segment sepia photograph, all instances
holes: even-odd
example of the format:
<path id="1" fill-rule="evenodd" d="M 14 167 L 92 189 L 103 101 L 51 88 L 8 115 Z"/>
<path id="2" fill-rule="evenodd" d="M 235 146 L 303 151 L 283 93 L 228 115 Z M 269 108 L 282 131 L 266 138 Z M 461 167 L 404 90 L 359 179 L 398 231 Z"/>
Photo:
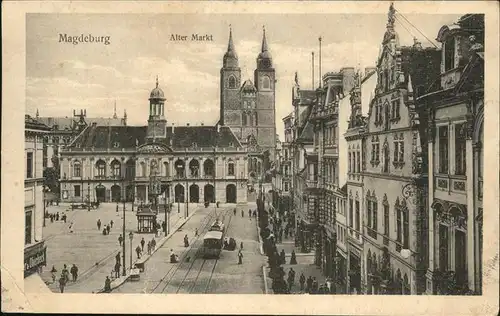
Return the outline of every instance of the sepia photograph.
<path id="1" fill-rule="evenodd" d="M 483 200 L 483 179 L 490 178 L 488 166 L 497 167 L 498 143 L 489 149 L 485 142 L 485 102 L 497 112 L 499 102 L 485 98 L 485 63 L 489 57 L 485 48 L 495 46 L 487 40 L 485 10 L 446 10 L 412 11 L 400 2 L 378 2 L 376 13 L 314 11 L 280 14 L 261 5 L 259 12 L 193 11 L 182 13 L 165 10 L 121 13 L 96 10 L 24 13 L 24 103 L 12 109 L 24 115 L 24 157 L 16 158 L 24 179 L 24 245 L 23 292 L 38 297 L 49 295 L 86 294 L 101 300 L 132 294 L 175 300 L 170 294 L 221 294 L 217 302 L 232 302 L 234 294 L 261 295 L 285 303 L 304 298 L 328 302 L 369 299 L 373 295 L 389 299 L 395 295 L 437 297 L 484 297 L 486 281 L 498 285 L 498 227 L 489 227 L 490 236 L 483 232 L 483 208 L 488 206 L 498 217 L 497 184 L 489 189 L 490 202 Z M 475 301 L 485 312 L 498 311 L 498 301 L 487 308 Z M 496 240 L 486 256 L 488 238 Z M 303 307 L 297 313 L 314 314 Z M 9 294 L 2 284 L 2 297 Z M 498 64 L 498 46 L 493 56 Z"/>

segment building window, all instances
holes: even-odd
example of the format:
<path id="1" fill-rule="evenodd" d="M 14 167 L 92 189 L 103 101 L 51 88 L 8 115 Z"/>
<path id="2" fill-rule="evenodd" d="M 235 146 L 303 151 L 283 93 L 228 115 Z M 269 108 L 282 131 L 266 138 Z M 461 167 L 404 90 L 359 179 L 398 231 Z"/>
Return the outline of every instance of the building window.
<path id="1" fill-rule="evenodd" d="M 257 126 L 258 124 L 258 114 L 256 113 L 254 113 L 254 125 Z"/>
<path id="2" fill-rule="evenodd" d="M 439 157 L 438 162 L 439 160 L 439 173 L 443 174 L 447 174 L 448 172 L 448 126 L 439 126 L 438 131 L 439 153 L 438 152 Z"/>
<path id="3" fill-rule="evenodd" d="M 233 161 L 229 161 L 228 166 L 228 175 L 230 176 L 234 176 L 235 172 L 234 163 Z"/>
<path id="4" fill-rule="evenodd" d="M 348 156 L 348 172 L 350 173 L 352 172 L 351 169 L 352 171 L 351 166 L 351 154 L 349 151 Z"/>
<path id="5" fill-rule="evenodd" d="M 349 225 L 352 229 L 354 225 L 353 224 L 353 211 L 354 213 L 353 205 L 353 201 L 352 196 L 349 200 Z"/>
<path id="6" fill-rule="evenodd" d="M 44 144 L 43 147 L 43 168 L 46 168 L 48 163 L 48 149 L 46 144 Z"/>
<path id="7" fill-rule="evenodd" d="M 455 124 L 455 175 L 465 175 L 466 171 L 466 146 L 465 130 L 466 126 L 465 123 Z"/>
<path id="8" fill-rule="evenodd" d="M 384 213 L 384 245 L 388 246 L 390 228 L 389 225 L 389 205 L 385 199 L 385 202 L 387 203 L 383 203 Z"/>
<path id="9" fill-rule="evenodd" d="M 360 173 L 360 153 L 358 150 L 356 153 L 356 172 L 359 173 Z"/>
<path id="10" fill-rule="evenodd" d="M 81 195 L 81 189 L 80 185 L 74 185 L 74 196 L 76 197 L 80 197 Z"/>
<path id="11" fill-rule="evenodd" d="M 466 253 L 466 235 L 463 231 L 455 230 L 455 271 L 457 278 L 458 284 L 464 284 L 467 282 Z"/>
<path id="12" fill-rule="evenodd" d="M 439 227 L 439 270 L 443 272 L 448 270 L 448 244 L 449 240 L 448 231 L 448 227 L 445 225 L 440 224 Z"/>
<path id="13" fill-rule="evenodd" d="M 81 163 L 79 161 L 75 161 L 73 164 L 73 172 L 74 170 L 73 176 L 76 177 L 81 177 Z"/>
<path id="14" fill-rule="evenodd" d="M 271 88 L 270 85 L 270 78 L 267 76 L 263 76 L 262 79 L 262 88 L 267 90 Z"/>
<path id="15" fill-rule="evenodd" d="M 236 80 L 234 76 L 230 76 L 228 80 L 228 88 L 231 89 L 235 89 L 236 87 Z"/>
<path id="16" fill-rule="evenodd" d="M 379 153 L 380 155 L 380 145 L 378 136 L 373 136 L 372 139 L 372 144 L 371 163 L 373 165 L 378 165 L 378 164 L 380 160 Z"/>
<path id="17" fill-rule="evenodd" d="M 384 155 L 384 159 L 383 172 L 389 172 L 390 154 L 389 145 L 388 147 L 387 141 L 384 145 L 383 150 Z"/>
<path id="18" fill-rule="evenodd" d="M 391 117 L 393 120 L 396 120 L 400 118 L 400 100 L 398 99 L 391 101 L 391 107 L 392 105 L 391 114 L 392 114 Z"/>
<path id="19" fill-rule="evenodd" d="M 284 191 L 287 192 L 289 191 L 289 184 L 290 183 L 286 182 L 284 184 Z"/>
<path id="20" fill-rule="evenodd" d="M 30 244 L 32 240 L 32 229 L 33 225 L 32 220 L 32 211 L 25 211 L 25 245 L 28 244 Z"/>
<path id="21" fill-rule="evenodd" d="M 247 126 L 248 122 L 247 124 L 247 118 L 246 113 L 242 113 L 242 124 L 243 126 Z"/>
<path id="22" fill-rule="evenodd" d="M 106 165 L 104 161 L 100 160 L 101 161 L 98 161 L 96 165 L 97 167 L 97 176 L 100 177 L 105 177 L 105 171 Z"/>
<path id="23" fill-rule="evenodd" d="M 26 176 L 29 180 L 29 178 L 33 178 L 33 154 L 32 152 L 28 152 L 27 154 L 26 163 Z"/>
<path id="24" fill-rule="evenodd" d="M 397 199 L 396 212 L 396 229 L 397 237 L 396 239 L 398 243 L 396 245 L 396 251 L 401 251 L 402 233 L 402 226 L 401 211 L 400 206 Z"/>
<path id="25" fill-rule="evenodd" d="M 355 203 L 355 208 L 356 206 L 355 213 L 355 220 L 356 238 L 360 237 L 359 236 L 360 226 L 360 204 L 359 200 L 356 200 Z"/>
<path id="26" fill-rule="evenodd" d="M 451 37 L 452 38 L 447 39 L 444 45 L 444 71 L 447 71 L 452 69 L 455 68 L 455 38 Z"/>
<path id="27" fill-rule="evenodd" d="M 409 213 L 407 208 L 403 206 L 402 210 L 403 216 L 403 245 L 404 249 L 409 249 Z"/>
<path id="28" fill-rule="evenodd" d="M 119 162 L 118 161 L 114 161 L 112 165 L 112 175 L 115 177 L 119 177 L 121 174 L 121 166 Z"/>

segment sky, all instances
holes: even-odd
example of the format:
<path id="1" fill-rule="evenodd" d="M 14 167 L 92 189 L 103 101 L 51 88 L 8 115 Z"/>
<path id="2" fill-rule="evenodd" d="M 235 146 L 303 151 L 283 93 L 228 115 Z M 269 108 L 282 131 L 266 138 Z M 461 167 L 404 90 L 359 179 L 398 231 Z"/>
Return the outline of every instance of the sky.
<path id="1" fill-rule="evenodd" d="M 283 118 L 292 111 L 291 91 L 297 71 L 302 90 L 312 87 L 311 52 L 315 51 L 315 85 L 318 81 L 319 48 L 318 37 L 322 36 L 322 73 L 337 71 L 343 67 L 374 68 L 387 22 L 387 14 L 239 14 L 28 14 L 26 21 L 26 114 L 35 115 L 37 108 L 41 116 L 71 116 L 74 110 L 86 109 L 88 117 L 112 117 L 115 101 L 118 117 L 127 111 L 129 125 L 145 125 L 148 117 L 150 91 L 155 87 L 156 75 L 167 100 L 165 108 L 167 121 L 177 124 L 215 124 L 219 118 L 219 89 L 222 58 L 227 49 L 230 24 L 243 80 L 252 79 L 262 40 L 262 30 L 265 25 L 267 41 L 276 71 L 276 116 L 277 132 L 283 141 Z M 412 45 L 414 35 L 426 46 L 439 45 L 435 39 L 441 26 L 456 22 L 461 15 L 404 14 L 417 30 L 400 15 L 396 20 L 396 31 L 399 35 L 401 45 Z M 110 44 L 94 43 L 59 43 L 60 34 L 74 35 L 110 36 Z M 172 34 L 187 35 L 195 34 L 212 35 L 213 41 L 203 42 L 177 42 L 169 40 Z"/>

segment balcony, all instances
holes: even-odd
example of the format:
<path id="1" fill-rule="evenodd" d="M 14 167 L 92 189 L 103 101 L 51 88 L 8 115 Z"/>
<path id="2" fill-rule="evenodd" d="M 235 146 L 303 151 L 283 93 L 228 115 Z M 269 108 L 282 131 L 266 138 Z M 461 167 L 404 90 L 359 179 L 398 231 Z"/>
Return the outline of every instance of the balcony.
<path id="1" fill-rule="evenodd" d="M 330 119 L 337 115 L 338 113 L 338 107 L 334 100 L 325 107 L 321 106 L 316 108 L 313 112 L 312 115 L 312 119 Z"/>
<path id="2" fill-rule="evenodd" d="M 369 236 L 375 240 L 377 240 L 377 232 L 373 229 L 369 227 L 366 227 L 368 236 Z"/>

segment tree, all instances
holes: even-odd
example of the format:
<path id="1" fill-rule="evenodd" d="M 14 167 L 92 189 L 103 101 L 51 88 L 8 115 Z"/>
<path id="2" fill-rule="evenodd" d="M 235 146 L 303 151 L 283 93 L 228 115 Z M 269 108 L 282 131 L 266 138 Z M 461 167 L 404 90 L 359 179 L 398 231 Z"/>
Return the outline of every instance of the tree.
<path id="1" fill-rule="evenodd" d="M 56 194 L 59 194 L 60 189 L 59 176 L 59 169 L 54 167 L 48 167 L 43 171 L 44 181 L 44 185 L 52 192 Z"/>

